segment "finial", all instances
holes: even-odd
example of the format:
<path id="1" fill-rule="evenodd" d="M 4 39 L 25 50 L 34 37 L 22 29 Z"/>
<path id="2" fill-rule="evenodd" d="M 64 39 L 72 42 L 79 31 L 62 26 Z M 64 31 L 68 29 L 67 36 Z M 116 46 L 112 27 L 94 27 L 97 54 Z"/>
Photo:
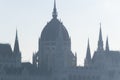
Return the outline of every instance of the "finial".
<path id="1" fill-rule="evenodd" d="M 56 0 L 54 0 L 54 8 L 56 8 Z"/>
<path id="2" fill-rule="evenodd" d="M 57 18 L 57 13 L 56 4 L 56 0 L 54 0 L 54 4 L 53 13 L 52 14 L 53 18 Z"/>

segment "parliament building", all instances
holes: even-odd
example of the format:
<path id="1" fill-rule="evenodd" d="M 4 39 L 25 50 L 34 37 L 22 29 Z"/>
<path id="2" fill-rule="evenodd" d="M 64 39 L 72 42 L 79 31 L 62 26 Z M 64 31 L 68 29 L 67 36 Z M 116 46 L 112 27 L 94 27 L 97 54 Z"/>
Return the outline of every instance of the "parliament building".
<path id="1" fill-rule="evenodd" d="M 102 34 L 101 23 L 100 26 L 99 36 L 97 48 L 94 53 L 92 58 L 91 55 L 89 40 L 88 41 L 88 45 L 86 50 L 86 56 L 84 62 L 84 66 L 77 66 L 77 54 L 72 52 L 71 49 L 71 39 L 67 30 L 62 22 L 57 18 L 58 16 L 55 0 L 54 1 L 54 6 L 52 15 L 52 19 L 47 23 L 42 31 L 41 35 L 39 39 L 38 45 L 38 50 L 37 52 L 33 54 L 32 61 L 32 63 L 28 62 L 22 62 L 21 59 L 21 55 L 22 55 L 19 47 L 19 43 L 18 34 L 16 30 L 16 35 L 15 40 L 14 47 L 13 51 L 10 44 L 0 44 L 0 80 L 120 80 L 120 51 L 114 51 L 109 49 L 109 41 L 107 36 L 106 41 L 106 46 L 104 49 Z"/>

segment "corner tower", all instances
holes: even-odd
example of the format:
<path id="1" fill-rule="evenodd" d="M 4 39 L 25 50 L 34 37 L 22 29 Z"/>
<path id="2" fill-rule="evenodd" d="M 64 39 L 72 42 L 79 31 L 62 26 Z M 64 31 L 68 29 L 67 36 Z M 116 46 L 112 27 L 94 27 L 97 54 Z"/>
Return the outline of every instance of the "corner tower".
<path id="1" fill-rule="evenodd" d="M 56 1 L 54 0 L 54 6 L 52 16 L 53 17 L 50 22 L 47 23 L 47 24 L 42 31 L 41 36 L 39 39 L 39 45 L 38 52 L 34 55 L 36 55 L 36 59 L 33 59 L 37 61 L 34 61 L 37 66 L 41 71 L 41 72 L 45 73 L 54 72 L 58 72 L 63 70 L 68 69 L 75 66 L 76 64 L 75 58 L 76 58 L 73 54 L 71 50 L 71 40 L 69 36 L 68 32 L 65 27 L 57 18 L 58 15 L 57 14 Z"/>

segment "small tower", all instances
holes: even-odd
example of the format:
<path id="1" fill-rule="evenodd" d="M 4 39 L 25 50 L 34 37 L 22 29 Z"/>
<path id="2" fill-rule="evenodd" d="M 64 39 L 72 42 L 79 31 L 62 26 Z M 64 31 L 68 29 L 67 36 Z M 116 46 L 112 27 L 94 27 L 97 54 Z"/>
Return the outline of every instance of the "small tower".
<path id="1" fill-rule="evenodd" d="M 53 13 L 52 14 L 53 18 L 57 18 L 57 13 L 56 4 L 56 0 L 54 0 L 54 4 Z"/>
<path id="2" fill-rule="evenodd" d="M 14 52 L 15 58 L 15 62 L 16 66 L 15 64 L 16 67 L 20 67 L 21 63 L 21 53 L 19 48 L 19 44 L 17 31 L 16 29 L 16 35 L 14 47 Z"/>
<path id="3" fill-rule="evenodd" d="M 84 66 L 85 66 L 87 67 L 91 65 L 91 54 L 90 49 L 89 40 L 88 38 L 88 42 L 86 55 Z"/>
<path id="4" fill-rule="evenodd" d="M 103 46 L 102 34 L 101 23 L 100 24 L 100 30 L 99 35 L 98 46 L 97 51 L 102 52 L 100 51 L 104 51 Z"/>
<path id="5" fill-rule="evenodd" d="M 106 50 L 104 51 L 109 52 L 109 45 L 108 38 L 107 36 L 106 43 Z"/>

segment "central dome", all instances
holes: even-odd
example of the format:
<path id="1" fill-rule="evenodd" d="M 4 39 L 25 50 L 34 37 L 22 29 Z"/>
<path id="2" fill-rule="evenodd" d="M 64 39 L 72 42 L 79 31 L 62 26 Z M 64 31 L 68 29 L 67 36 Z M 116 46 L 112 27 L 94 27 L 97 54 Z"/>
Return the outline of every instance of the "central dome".
<path id="1" fill-rule="evenodd" d="M 69 39 L 69 35 L 66 29 L 62 23 L 56 18 L 54 18 L 48 23 L 47 24 L 43 30 L 41 36 L 41 40 L 44 41 L 55 41 L 57 38 L 59 34 L 59 30 L 62 29 L 61 31 L 63 31 L 61 33 L 63 36 L 64 41 L 68 41 Z"/>
<path id="2" fill-rule="evenodd" d="M 53 19 L 48 23 L 47 24 L 43 30 L 41 36 L 41 40 L 44 41 L 55 41 L 57 38 L 59 34 L 60 29 L 61 31 L 61 35 L 63 36 L 63 40 L 66 41 L 70 40 L 69 39 L 69 36 L 67 31 L 63 24 L 57 19 L 57 14 L 56 3 L 54 0 L 54 6 L 52 15 Z"/>

